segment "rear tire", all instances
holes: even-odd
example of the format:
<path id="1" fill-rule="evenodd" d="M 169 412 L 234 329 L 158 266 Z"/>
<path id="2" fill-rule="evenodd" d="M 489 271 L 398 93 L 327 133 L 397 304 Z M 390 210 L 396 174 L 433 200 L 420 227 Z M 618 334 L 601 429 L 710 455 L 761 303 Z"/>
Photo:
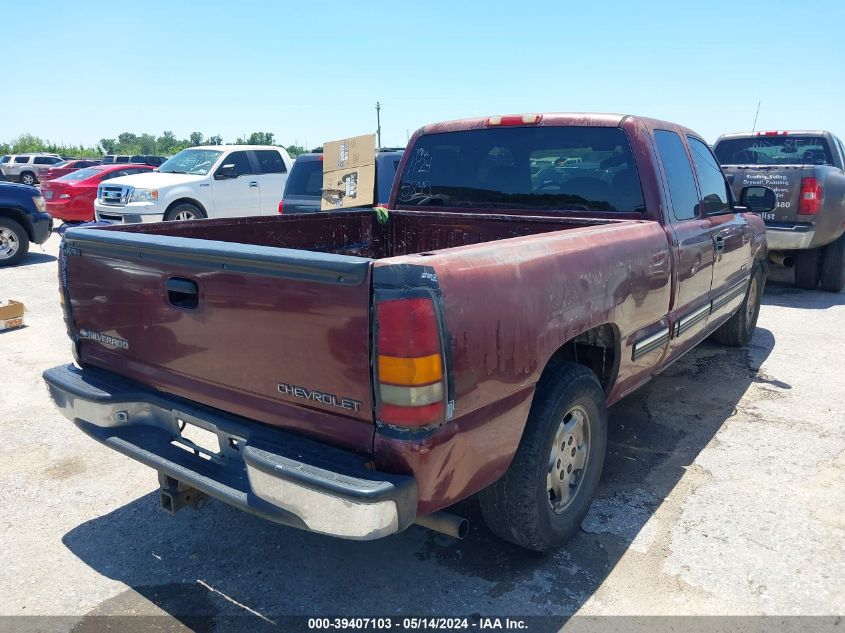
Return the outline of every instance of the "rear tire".
<path id="1" fill-rule="evenodd" d="M 713 339 L 724 345 L 735 347 L 745 346 L 750 340 L 755 330 L 760 308 L 760 302 L 765 284 L 765 277 L 760 266 L 755 264 L 744 300 L 735 313 L 713 333 Z"/>
<path id="2" fill-rule="evenodd" d="M 17 265 L 28 253 L 30 243 L 28 235 L 23 227 L 17 222 L 6 217 L 0 217 L 0 267 L 5 267 Z"/>
<path id="3" fill-rule="evenodd" d="M 164 216 L 164 221 L 177 221 L 203 219 L 207 217 L 205 213 L 196 205 L 187 202 L 185 203 L 179 203 L 167 211 Z"/>
<path id="4" fill-rule="evenodd" d="M 31 172 L 22 172 L 19 179 L 22 184 L 33 186 L 38 182 L 36 176 Z"/>
<path id="5" fill-rule="evenodd" d="M 815 247 L 814 249 L 800 250 L 796 251 L 795 260 L 795 285 L 800 288 L 807 290 L 813 290 L 818 286 L 820 278 L 821 268 L 821 249 Z"/>
<path id="6" fill-rule="evenodd" d="M 822 256 L 820 284 L 822 290 L 838 293 L 845 287 L 845 233 L 836 240 L 825 247 Z"/>
<path id="7" fill-rule="evenodd" d="M 607 417 L 604 392 L 594 373 L 580 364 L 564 363 L 538 385 L 523 435 L 512 462 L 504 476 L 480 493 L 479 500 L 485 523 L 500 538 L 535 551 L 548 551 L 564 545 L 578 529 L 590 506 L 598 485 L 603 466 L 607 434 Z"/>

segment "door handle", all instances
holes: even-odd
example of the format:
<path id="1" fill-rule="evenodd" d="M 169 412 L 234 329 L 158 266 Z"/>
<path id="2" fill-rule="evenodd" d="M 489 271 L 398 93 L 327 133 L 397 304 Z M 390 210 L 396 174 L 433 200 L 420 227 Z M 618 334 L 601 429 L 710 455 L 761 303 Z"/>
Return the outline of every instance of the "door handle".
<path id="1" fill-rule="evenodd" d="M 174 277 L 167 279 L 165 286 L 168 300 L 170 304 L 176 307 L 188 309 L 195 309 L 198 305 L 198 283 L 192 280 Z"/>
<path id="2" fill-rule="evenodd" d="M 723 252 L 725 243 L 724 242 L 724 237 L 720 235 L 714 236 L 714 244 L 716 252 Z"/>
<path id="3" fill-rule="evenodd" d="M 253 188 L 257 188 L 259 183 L 256 181 L 250 181 L 249 184 L 249 186 Z"/>

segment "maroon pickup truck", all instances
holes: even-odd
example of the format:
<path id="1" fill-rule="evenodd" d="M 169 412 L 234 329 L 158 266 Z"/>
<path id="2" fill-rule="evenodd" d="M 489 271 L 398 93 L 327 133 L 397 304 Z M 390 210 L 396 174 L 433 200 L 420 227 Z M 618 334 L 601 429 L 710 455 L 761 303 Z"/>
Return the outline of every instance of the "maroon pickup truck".
<path id="1" fill-rule="evenodd" d="M 606 407 L 633 391 L 709 335 L 729 345 L 744 345 L 755 328 L 765 277 L 766 245 L 763 221 L 736 203 L 708 145 L 691 130 L 667 122 L 622 115 L 549 114 L 478 118 L 426 126 L 415 133 L 401 161 L 386 215 L 368 210 L 325 214 L 243 218 L 68 229 L 59 256 L 61 294 L 76 363 L 44 372 L 50 394 L 63 414 L 94 439 L 157 470 L 165 510 L 198 505 L 208 495 L 278 523 L 360 541 L 396 533 L 415 523 L 461 537 L 467 522 L 441 510 L 478 492 L 483 515 L 495 534 L 530 549 L 545 550 L 559 546 L 577 529 L 591 502 L 602 470 L 606 438 Z M 754 186 L 739 197 L 773 208 L 774 192 Z"/>

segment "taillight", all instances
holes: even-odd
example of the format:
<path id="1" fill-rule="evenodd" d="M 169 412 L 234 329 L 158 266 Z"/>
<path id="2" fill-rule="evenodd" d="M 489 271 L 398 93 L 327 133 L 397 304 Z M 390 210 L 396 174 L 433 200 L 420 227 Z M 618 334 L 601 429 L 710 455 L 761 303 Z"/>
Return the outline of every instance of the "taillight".
<path id="1" fill-rule="evenodd" d="M 403 427 L 417 427 L 435 424 L 444 420 L 446 395 L 440 330 L 433 300 L 429 298 L 404 298 L 379 302 L 376 307 L 377 329 L 376 343 L 378 392 L 377 418 L 380 422 Z"/>
<path id="2" fill-rule="evenodd" d="M 824 193 L 822 184 L 815 177 L 806 177 L 801 179 L 801 187 L 798 214 L 812 215 L 816 214 L 820 211 Z"/>
<path id="3" fill-rule="evenodd" d="M 278 208 L 278 214 L 284 214 L 284 203 L 283 199 L 279 201 Z"/>
<path id="4" fill-rule="evenodd" d="M 58 261 L 59 293 L 59 299 L 62 310 L 67 333 L 71 341 L 72 354 L 77 364 L 81 365 L 77 341 L 78 341 L 77 333 L 68 296 L 67 265 L 67 252 L 68 246 L 63 237 L 60 244 Z"/>

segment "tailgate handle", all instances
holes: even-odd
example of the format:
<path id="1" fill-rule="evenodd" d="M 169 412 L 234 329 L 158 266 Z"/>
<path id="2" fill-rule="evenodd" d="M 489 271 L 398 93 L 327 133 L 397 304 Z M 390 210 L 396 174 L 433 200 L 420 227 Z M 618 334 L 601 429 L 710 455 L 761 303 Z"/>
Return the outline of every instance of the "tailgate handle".
<path id="1" fill-rule="evenodd" d="M 195 309 L 198 305 L 198 285 L 195 281 L 187 279 L 173 277 L 167 280 L 165 286 L 169 303 L 176 307 L 188 309 Z"/>

